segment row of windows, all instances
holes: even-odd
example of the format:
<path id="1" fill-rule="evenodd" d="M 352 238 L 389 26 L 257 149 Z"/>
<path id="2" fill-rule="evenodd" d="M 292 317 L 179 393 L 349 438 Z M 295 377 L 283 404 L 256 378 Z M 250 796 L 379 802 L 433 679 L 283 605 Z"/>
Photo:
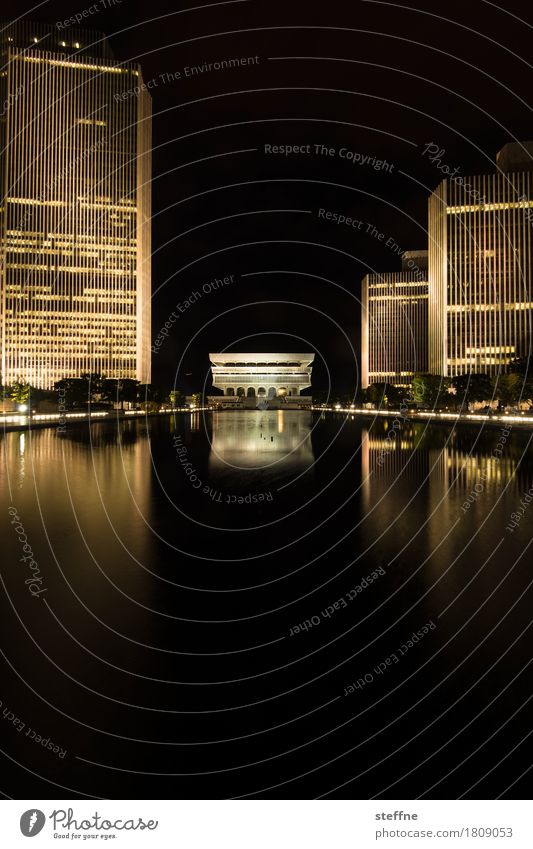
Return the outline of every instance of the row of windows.
<path id="1" fill-rule="evenodd" d="M 275 396 L 281 397 L 299 393 L 293 393 L 285 387 L 270 387 L 267 389 L 264 387 L 259 387 L 256 392 L 255 387 L 249 387 L 246 391 L 244 387 L 237 387 L 236 391 L 233 387 L 227 387 L 225 394 L 228 396 L 236 396 L 241 397 L 246 395 L 248 397 L 263 396 L 270 398 L 277 397 Z"/>
<path id="2" fill-rule="evenodd" d="M 277 362 L 228 362 L 214 365 L 220 368 L 243 367 L 247 368 L 268 367 L 301 367 L 301 362 L 287 362 L 283 361 L 281 362 L 275 361 Z"/>

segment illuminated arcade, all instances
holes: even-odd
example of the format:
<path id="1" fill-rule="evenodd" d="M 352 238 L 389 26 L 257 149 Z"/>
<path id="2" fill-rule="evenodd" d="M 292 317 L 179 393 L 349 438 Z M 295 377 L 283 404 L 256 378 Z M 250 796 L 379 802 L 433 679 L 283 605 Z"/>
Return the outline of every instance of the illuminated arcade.
<path id="1" fill-rule="evenodd" d="M 222 390 L 224 397 L 213 396 L 212 400 L 222 406 L 256 407 L 260 406 L 276 408 L 282 406 L 310 406 L 312 400 L 311 396 L 301 396 L 302 391 L 311 386 L 311 376 L 314 353 L 297 354 L 293 353 L 211 353 L 210 357 L 214 388 Z"/>

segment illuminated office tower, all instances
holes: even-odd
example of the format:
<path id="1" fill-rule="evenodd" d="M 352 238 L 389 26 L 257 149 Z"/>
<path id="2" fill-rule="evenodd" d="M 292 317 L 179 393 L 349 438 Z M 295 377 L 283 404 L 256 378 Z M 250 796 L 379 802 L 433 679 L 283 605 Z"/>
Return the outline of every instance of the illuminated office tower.
<path id="1" fill-rule="evenodd" d="M 402 260 L 402 271 L 366 275 L 362 282 L 362 345 L 361 386 L 366 389 L 370 384 L 384 382 L 399 386 L 409 386 L 415 372 L 426 372 L 428 366 L 427 353 L 428 297 L 427 262 L 427 251 L 411 251 L 404 254 Z"/>
<path id="2" fill-rule="evenodd" d="M 38 387 L 50 387 L 56 380 L 96 371 L 110 378 L 134 378 L 144 383 L 150 380 L 150 300 L 151 296 L 150 245 L 151 108 L 149 94 L 143 90 L 140 66 L 114 60 L 107 41 L 99 33 L 24 23 L 4 26 L 1 33 L 0 120 L 0 182 L 2 205 L 0 212 L 0 259 L 2 380 L 7 385 L 20 378 Z"/>
<path id="3" fill-rule="evenodd" d="M 530 350 L 533 306 L 532 300 L 533 143 L 507 144 L 497 155 L 498 172 L 486 175 L 448 178 L 439 185 L 429 200 L 429 371 L 445 376 L 484 372 L 492 375 L 506 370 L 511 360 L 528 355 Z"/>

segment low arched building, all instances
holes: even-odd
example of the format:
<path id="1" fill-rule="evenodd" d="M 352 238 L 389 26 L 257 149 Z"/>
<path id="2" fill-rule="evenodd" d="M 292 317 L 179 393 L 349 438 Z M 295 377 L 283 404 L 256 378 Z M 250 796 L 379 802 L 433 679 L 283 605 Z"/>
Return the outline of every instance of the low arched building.
<path id="1" fill-rule="evenodd" d="M 311 404 L 311 396 L 301 396 L 301 392 L 311 386 L 311 376 L 314 354 L 276 353 L 210 353 L 210 357 L 214 388 L 221 390 L 224 396 L 224 403 L 242 404 L 248 406 L 268 402 L 269 406 Z"/>

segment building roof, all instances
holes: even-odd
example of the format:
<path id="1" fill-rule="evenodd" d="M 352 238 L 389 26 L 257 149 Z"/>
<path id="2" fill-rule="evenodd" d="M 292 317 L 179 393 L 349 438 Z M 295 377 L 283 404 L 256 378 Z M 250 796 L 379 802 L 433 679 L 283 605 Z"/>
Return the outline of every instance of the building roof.
<path id="1" fill-rule="evenodd" d="M 89 56 L 95 58 L 115 59 L 106 35 L 99 31 L 86 29 L 70 25 L 75 23 L 75 16 L 65 15 L 65 20 L 50 24 L 20 20 L 13 22 L 0 22 L 0 44 L 3 49 L 7 47 L 20 50 L 27 54 L 31 54 L 37 51 L 64 54 L 68 54 L 73 61 L 80 61 L 82 56 Z"/>
<path id="2" fill-rule="evenodd" d="M 265 366 L 266 365 L 294 365 L 303 366 L 310 365 L 314 361 L 315 353 L 280 353 L 276 352 L 264 353 L 209 353 L 210 362 L 215 366 L 244 366 L 249 367 L 255 365 Z"/>

